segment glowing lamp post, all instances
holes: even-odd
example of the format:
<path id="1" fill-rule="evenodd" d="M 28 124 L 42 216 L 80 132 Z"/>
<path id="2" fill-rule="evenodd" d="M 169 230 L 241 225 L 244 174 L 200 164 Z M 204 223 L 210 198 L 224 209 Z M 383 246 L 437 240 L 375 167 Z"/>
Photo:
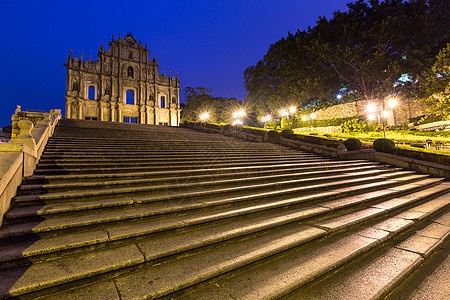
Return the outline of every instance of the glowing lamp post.
<path id="1" fill-rule="evenodd" d="M 270 122 L 272 120 L 272 116 L 271 115 L 267 115 L 263 117 L 262 116 L 261 121 L 265 124 L 266 122 Z"/>
<path id="2" fill-rule="evenodd" d="M 290 129 L 289 120 L 289 115 L 291 114 L 293 115 L 295 113 L 296 109 L 297 108 L 293 106 L 286 109 L 282 109 L 280 110 L 280 114 L 282 117 L 286 117 L 287 118 L 288 128 L 289 129 Z"/>
<path id="3" fill-rule="evenodd" d="M 206 120 L 210 118 L 208 117 L 210 117 L 208 112 L 206 112 L 202 113 L 199 117 L 200 121 L 203 122 L 204 122 L 205 130 L 206 133 Z"/>
<path id="4" fill-rule="evenodd" d="M 392 113 L 388 110 L 384 110 L 382 105 L 378 106 L 374 103 L 369 103 L 366 107 L 366 111 L 369 113 L 368 118 L 371 121 L 375 121 L 378 117 L 378 123 L 381 123 L 383 127 L 383 136 L 385 139 L 386 135 L 385 122 L 390 115 Z M 388 102 L 388 107 L 392 110 L 397 106 L 398 102 L 398 100 L 394 99 L 390 99 Z"/>
<path id="5" fill-rule="evenodd" d="M 203 112 L 205 113 L 202 113 L 199 117 L 202 122 L 205 122 L 209 117 L 209 113 L 207 112 Z"/>
<path id="6" fill-rule="evenodd" d="M 307 115 L 302 116 L 302 121 L 306 122 L 307 120 L 308 122 L 308 131 L 311 132 L 311 120 L 314 120 L 316 117 L 317 116 L 316 113 L 311 113 L 310 115 L 306 116 Z"/>
<path id="7" fill-rule="evenodd" d="M 232 123 L 235 127 L 235 132 L 237 132 L 237 125 L 242 125 L 243 123 L 243 121 L 241 120 L 245 115 L 246 114 L 244 108 L 233 113 L 233 117 L 234 119 Z"/>

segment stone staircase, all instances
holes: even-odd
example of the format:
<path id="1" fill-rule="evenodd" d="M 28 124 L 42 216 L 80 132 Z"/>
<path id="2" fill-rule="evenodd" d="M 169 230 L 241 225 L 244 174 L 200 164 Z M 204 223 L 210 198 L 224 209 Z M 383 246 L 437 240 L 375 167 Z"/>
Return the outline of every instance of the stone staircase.
<path id="1" fill-rule="evenodd" d="M 0 298 L 17 297 L 24 299 L 118 299 L 153 298 L 182 299 L 374 299 L 427 294 L 432 299 L 449 293 L 447 250 L 450 227 L 450 181 L 368 161 L 341 161 L 270 144 L 240 141 L 216 134 L 209 134 L 182 128 L 75 120 L 61 120 L 47 146 L 34 174 L 24 180 L 0 230 Z M 434 269 L 447 276 L 432 276 Z"/>

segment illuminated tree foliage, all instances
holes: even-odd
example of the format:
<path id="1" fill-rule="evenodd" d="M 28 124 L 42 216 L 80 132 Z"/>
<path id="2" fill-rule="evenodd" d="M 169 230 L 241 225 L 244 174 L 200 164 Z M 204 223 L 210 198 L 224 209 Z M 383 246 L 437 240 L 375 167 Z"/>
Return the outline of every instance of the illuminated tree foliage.
<path id="1" fill-rule="evenodd" d="M 259 114 L 269 111 L 275 112 L 282 106 L 294 104 L 304 106 L 329 102 L 340 92 L 348 102 L 355 99 L 383 99 L 388 96 L 399 95 L 406 97 L 416 96 L 417 90 L 417 83 L 421 73 L 431 66 L 440 49 L 446 46 L 450 36 L 450 0 L 413 0 L 409 1 L 393 0 L 381 1 L 375 0 L 365 1 L 362 0 L 347 4 L 348 12 L 335 12 L 332 18 L 319 17 L 316 26 L 284 37 L 272 45 L 265 56 L 256 65 L 248 67 L 244 73 L 245 86 L 248 92 L 245 103 L 252 105 Z"/>
<path id="2" fill-rule="evenodd" d="M 215 97 L 211 96 L 211 89 L 200 87 L 192 88 L 194 87 L 186 87 L 184 92 L 185 96 L 185 106 L 181 112 L 181 117 L 182 121 L 199 121 L 199 117 L 202 113 L 207 112 L 209 113 L 209 117 L 208 122 L 219 123 L 229 123 L 232 117 L 233 112 L 242 107 L 242 102 L 234 98 L 229 98 Z"/>
<path id="3" fill-rule="evenodd" d="M 450 42 L 446 48 L 442 49 L 436 58 L 435 62 L 432 67 L 423 74 L 422 88 L 421 92 L 422 100 L 430 104 L 430 112 L 439 116 L 449 117 L 450 113 Z"/>

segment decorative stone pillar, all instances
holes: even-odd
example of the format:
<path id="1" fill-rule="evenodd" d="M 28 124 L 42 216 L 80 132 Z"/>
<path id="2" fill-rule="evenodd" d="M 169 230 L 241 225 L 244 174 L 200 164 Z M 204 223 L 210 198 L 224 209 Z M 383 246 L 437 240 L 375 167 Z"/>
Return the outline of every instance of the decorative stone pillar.
<path id="1" fill-rule="evenodd" d="M 110 103 L 110 121 L 115 122 L 116 122 L 116 104 L 114 103 Z"/>
<path id="2" fill-rule="evenodd" d="M 70 119 L 71 117 L 71 101 L 69 102 L 70 101 L 66 101 L 66 109 L 65 114 L 67 119 Z"/>
<path id="3" fill-rule="evenodd" d="M 107 107 L 107 103 L 103 102 L 100 102 L 99 105 L 100 106 L 99 109 L 99 120 L 101 121 L 105 121 L 105 112 Z"/>
<path id="4" fill-rule="evenodd" d="M 145 106 L 141 105 L 139 107 L 139 123 L 144 124 L 148 123 L 146 121 L 146 115 L 145 110 L 146 110 Z"/>
<path id="5" fill-rule="evenodd" d="M 338 156 L 340 156 L 344 155 L 347 150 L 343 140 L 341 139 L 340 138 L 339 143 L 337 148 L 337 152 Z"/>
<path id="6" fill-rule="evenodd" d="M 119 103 L 117 104 L 118 108 L 118 118 L 117 122 L 123 122 L 122 111 L 123 104 L 121 103 Z"/>
<path id="7" fill-rule="evenodd" d="M 159 124 L 158 119 L 158 107 L 156 106 L 154 106 L 154 124 L 157 125 Z"/>
<path id="8" fill-rule="evenodd" d="M 15 144 L 23 144 L 29 146 L 32 150 L 36 149 L 36 143 L 34 139 L 31 135 L 31 131 L 34 127 L 33 123 L 29 120 L 20 120 L 18 123 L 19 129 L 20 129 L 19 133 L 16 137 L 12 138 L 11 142 Z"/>
<path id="9" fill-rule="evenodd" d="M 82 119 L 80 120 L 84 119 L 83 114 L 83 103 L 80 99 L 77 104 L 78 108 L 78 119 Z"/>

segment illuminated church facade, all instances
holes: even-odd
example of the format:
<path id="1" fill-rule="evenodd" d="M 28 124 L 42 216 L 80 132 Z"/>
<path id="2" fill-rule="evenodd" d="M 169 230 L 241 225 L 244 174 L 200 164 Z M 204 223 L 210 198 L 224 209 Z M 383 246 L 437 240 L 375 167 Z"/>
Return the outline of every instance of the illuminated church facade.
<path id="1" fill-rule="evenodd" d="M 92 61 L 90 56 L 88 61 L 83 61 L 83 51 L 79 60 L 78 57 L 72 58 L 72 49 L 65 65 L 67 69 L 66 100 L 66 118 L 73 119 L 80 119 L 162 125 L 178 126 L 180 121 L 180 99 L 179 95 L 180 83 L 178 73 L 173 77 L 170 71 L 168 76 L 159 74 L 157 58 L 150 59 L 146 44 L 142 46 L 141 41 L 137 42 L 131 34 L 121 39 L 119 33 L 119 39 L 114 40 L 114 34 L 109 44 L 109 49 L 105 51 L 103 43 L 100 47 L 97 61 Z"/>

